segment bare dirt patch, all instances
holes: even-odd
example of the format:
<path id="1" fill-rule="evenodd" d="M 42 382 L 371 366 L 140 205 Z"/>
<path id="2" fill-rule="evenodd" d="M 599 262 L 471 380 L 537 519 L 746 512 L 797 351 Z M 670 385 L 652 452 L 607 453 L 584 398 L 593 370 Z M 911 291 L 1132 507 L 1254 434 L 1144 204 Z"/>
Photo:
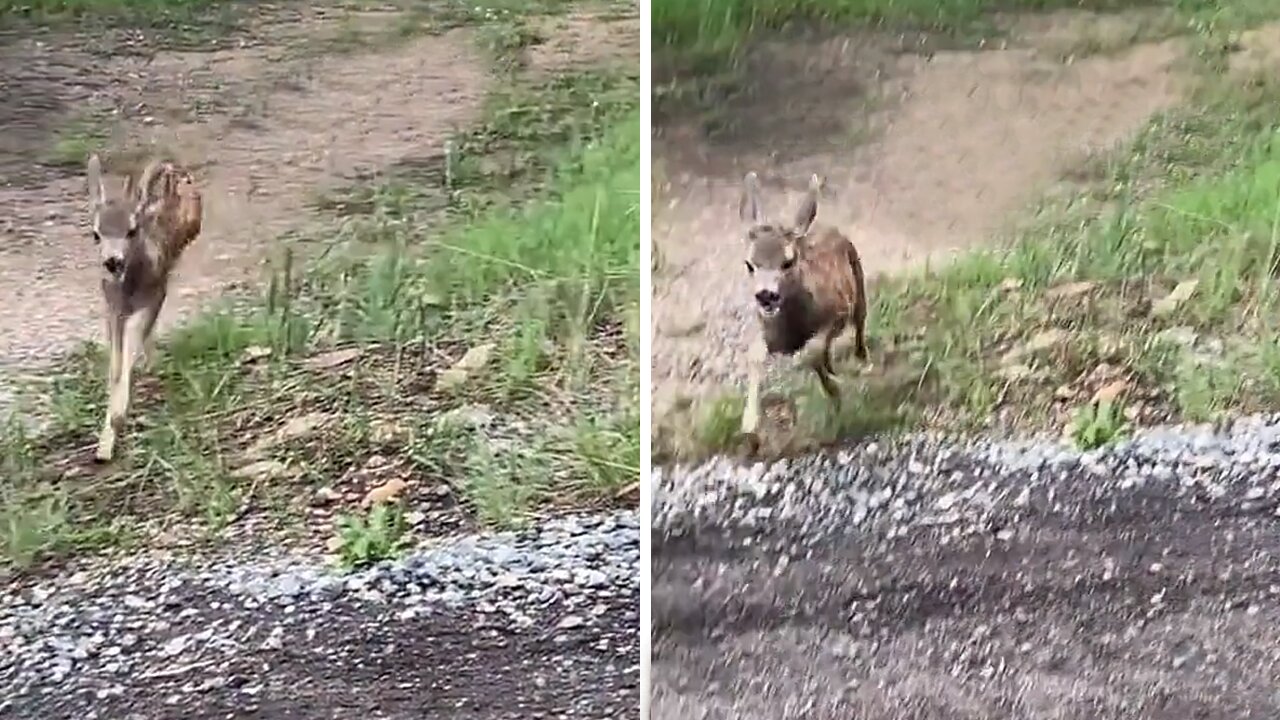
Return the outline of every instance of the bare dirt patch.
<path id="1" fill-rule="evenodd" d="M 116 123 L 110 146 L 156 144 L 197 168 L 206 194 L 205 229 L 183 264 L 161 326 L 167 326 L 230 289 L 255 278 L 255 269 L 282 234 L 308 226 L 308 203 L 325 188 L 366 176 L 404 158 L 438 153 L 447 137 L 477 117 L 489 75 L 465 30 L 404 41 L 385 51 L 364 50 L 329 56 L 305 56 L 289 45 L 200 52 L 160 52 L 151 57 L 98 57 L 73 48 L 26 42 L 4 51 L 26 57 L 26 62 L 3 62 L 7 101 L 44 103 L 47 110 L 21 124 L 0 149 L 0 163 L 8 180 L 0 195 L 6 216 L 0 248 L 0 290 L 10 299 L 12 311 L 0 314 L 0 361 L 41 361 L 97 334 L 97 266 L 87 237 L 83 182 L 78 167 L 60 171 L 36 167 L 34 160 L 47 151 L 52 135 L 86 109 L 107 113 Z"/>
<path id="2" fill-rule="evenodd" d="M 547 17 L 534 28 L 543 41 L 529 48 L 528 59 L 531 69 L 545 71 L 560 71 L 585 68 L 615 61 L 619 58 L 631 58 L 640 56 L 640 29 L 638 16 L 631 13 L 620 15 L 623 11 L 615 8 L 582 8 L 563 16 Z"/>
<path id="3" fill-rule="evenodd" d="M 882 38 L 852 37 L 772 43 L 752 55 L 748 75 L 756 85 L 725 107 L 727 127 L 715 136 L 679 119 L 658 128 L 654 151 L 663 178 L 656 189 L 654 243 L 662 265 L 655 277 L 654 334 L 655 400 L 659 408 L 740 377 L 739 360 L 753 327 L 741 290 L 742 274 L 736 208 L 740 178 L 748 168 L 762 173 L 770 213 L 791 214 L 810 173 L 825 175 L 828 190 L 818 218 L 847 231 L 859 246 L 870 276 L 942 261 L 955 252 L 997 238 L 1013 218 L 1093 155 L 1127 138 L 1158 112 L 1174 105 L 1182 97 L 1177 66 L 1183 47 L 1174 40 L 1142 44 L 1065 63 L 1032 44 L 1033 32 L 1027 45 L 977 51 L 944 51 L 928 56 L 904 52 Z"/>

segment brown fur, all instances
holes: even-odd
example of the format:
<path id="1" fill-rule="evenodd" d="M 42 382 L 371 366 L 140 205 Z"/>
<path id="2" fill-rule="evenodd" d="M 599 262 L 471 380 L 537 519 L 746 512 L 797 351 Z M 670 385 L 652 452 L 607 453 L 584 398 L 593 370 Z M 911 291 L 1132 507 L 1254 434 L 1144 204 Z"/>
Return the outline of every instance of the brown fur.
<path id="1" fill-rule="evenodd" d="M 814 175 L 809 190 L 790 227 L 768 223 L 762 214 L 756 177 L 753 172 L 745 177 L 741 212 L 744 220 L 752 224 L 747 234 L 747 270 L 754 283 L 753 291 L 762 337 L 752 352 L 751 384 L 743 424 L 744 432 L 754 433 L 759 420 L 759 390 L 765 357 L 770 354 L 794 355 L 816 339 L 820 344 L 818 354 L 810 363 L 827 395 L 838 406 L 840 396 L 831 359 L 831 344 L 851 324 L 855 332 L 854 355 L 864 361 L 868 358 L 865 334 L 867 303 L 864 273 L 860 257 L 851 240 L 835 228 L 814 224 L 821 181 Z"/>
<path id="2" fill-rule="evenodd" d="M 89 161 L 87 169 L 92 233 L 103 267 L 104 324 L 109 356 L 108 386 L 110 395 L 107 414 L 99 438 L 95 459 L 103 463 L 112 460 L 118 434 L 122 431 L 131 398 L 133 362 L 141 349 L 149 366 L 154 358 L 153 329 L 165 301 L 172 272 L 185 250 L 200 233 L 202 224 L 202 198 L 191 174 L 174 163 L 152 159 L 138 175 L 125 177 L 123 193 L 109 194 L 103 180 L 101 162 L 95 154 Z"/>

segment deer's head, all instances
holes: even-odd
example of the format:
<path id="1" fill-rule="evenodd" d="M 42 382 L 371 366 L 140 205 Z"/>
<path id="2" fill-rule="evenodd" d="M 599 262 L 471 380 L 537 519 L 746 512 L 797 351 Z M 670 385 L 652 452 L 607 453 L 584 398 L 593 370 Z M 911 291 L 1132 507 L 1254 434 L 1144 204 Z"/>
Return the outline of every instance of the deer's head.
<path id="1" fill-rule="evenodd" d="M 789 288 L 798 286 L 807 237 L 816 217 L 818 192 L 821 182 L 816 175 L 812 177 L 808 192 L 797 211 L 793 223 L 789 225 L 771 223 L 765 215 L 760 197 L 759 182 L 755 172 L 745 175 L 740 209 L 741 219 L 748 224 L 745 237 L 747 248 L 745 263 L 751 282 L 751 293 L 758 313 L 763 317 L 772 317 L 782 308 Z"/>

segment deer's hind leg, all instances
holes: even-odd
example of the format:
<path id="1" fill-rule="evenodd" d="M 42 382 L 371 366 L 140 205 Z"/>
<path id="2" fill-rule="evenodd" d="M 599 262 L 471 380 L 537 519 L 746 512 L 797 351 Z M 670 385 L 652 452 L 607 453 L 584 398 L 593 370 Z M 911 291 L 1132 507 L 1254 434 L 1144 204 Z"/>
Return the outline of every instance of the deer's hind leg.
<path id="1" fill-rule="evenodd" d="M 141 312 L 143 316 L 141 334 L 143 369 L 149 372 L 156 366 L 156 340 L 154 331 L 157 320 L 166 298 L 166 292 L 162 289 L 153 301 L 147 304 Z"/>
<path id="2" fill-rule="evenodd" d="M 869 358 L 868 349 L 866 343 L 866 335 L 867 307 L 865 299 L 861 299 L 855 306 L 853 310 L 853 323 L 855 331 L 855 339 L 854 354 L 860 361 L 867 362 Z"/>
<path id="3" fill-rule="evenodd" d="M 836 373 L 832 361 L 832 345 L 835 340 L 843 331 L 848 323 L 842 319 L 831 324 L 822 336 L 821 345 L 817 352 L 817 356 L 811 364 L 825 393 L 838 410 L 841 404 L 840 388 L 834 377 Z"/>

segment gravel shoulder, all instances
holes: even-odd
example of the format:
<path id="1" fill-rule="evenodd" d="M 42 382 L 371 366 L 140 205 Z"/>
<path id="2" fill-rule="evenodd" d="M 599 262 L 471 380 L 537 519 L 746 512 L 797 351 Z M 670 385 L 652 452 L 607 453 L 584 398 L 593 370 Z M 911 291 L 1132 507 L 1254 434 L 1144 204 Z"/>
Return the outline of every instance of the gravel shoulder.
<path id="1" fill-rule="evenodd" d="M 633 718 L 639 709 L 639 525 L 635 512 L 561 517 L 524 532 L 463 536 L 426 545 L 400 560 L 342 576 L 302 556 L 185 566 L 172 561 L 140 560 L 53 577 L 0 596 L 0 718 L 352 718 Z"/>
<path id="2" fill-rule="evenodd" d="M 1082 454 L 1049 440 L 953 443 L 928 436 L 866 444 L 836 453 L 743 468 L 722 459 L 696 468 L 662 470 L 655 476 L 653 612 L 654 616 L 653 713 L 658 719 L 675 718 L 1274 718 L 1280 710 L 1280 417 L 1255 417 L 1225 428 L 1187 427 L 1151 429 L 1111 448 Z"/>

